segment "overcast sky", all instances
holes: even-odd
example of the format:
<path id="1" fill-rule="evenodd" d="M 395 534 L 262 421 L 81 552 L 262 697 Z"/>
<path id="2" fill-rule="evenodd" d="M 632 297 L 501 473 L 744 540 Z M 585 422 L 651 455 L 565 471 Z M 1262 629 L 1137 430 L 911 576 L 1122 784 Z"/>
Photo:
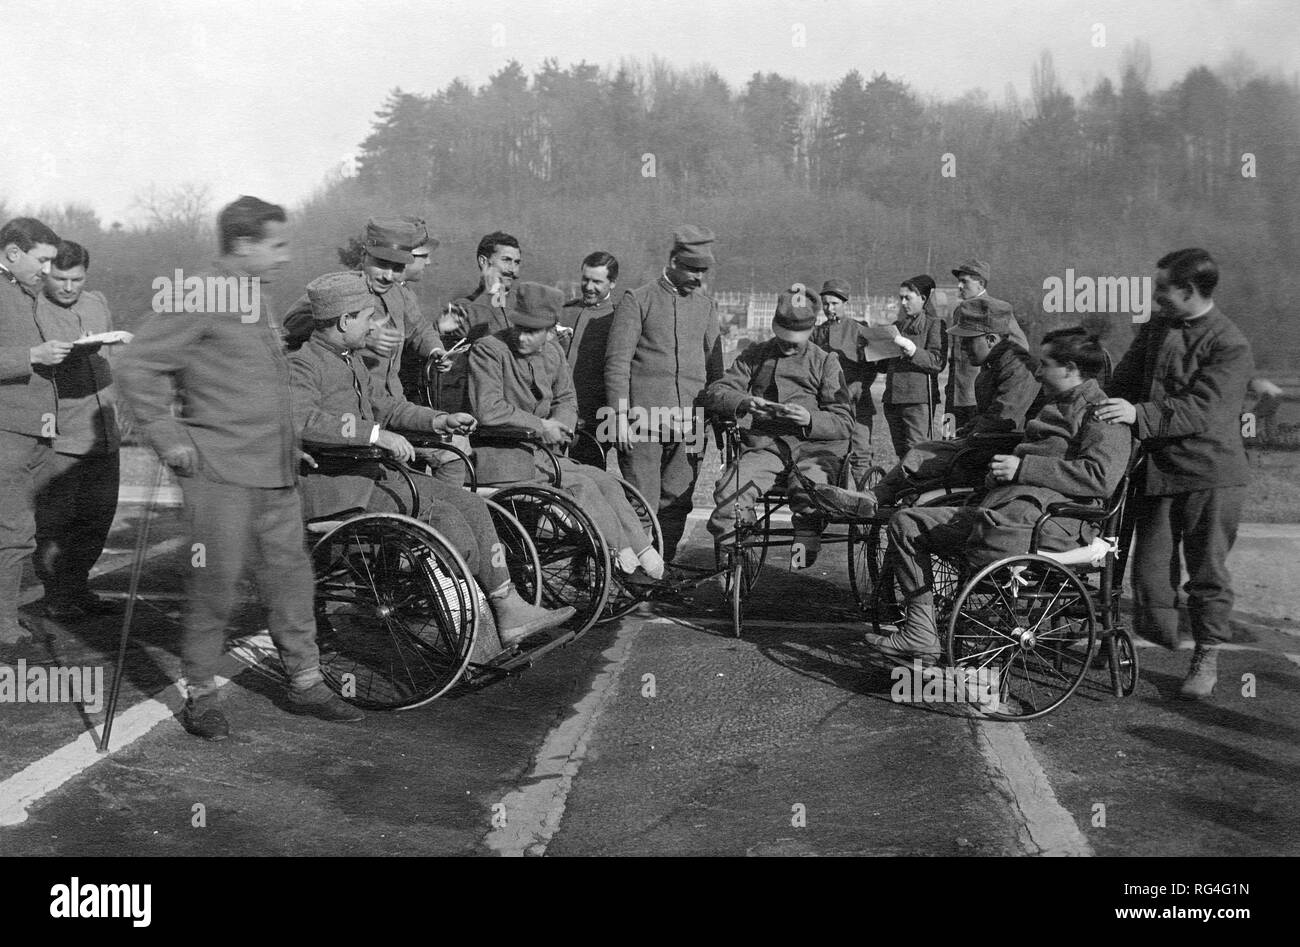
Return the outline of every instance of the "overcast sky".
<path id="1" fill-rule="evenodd" d="M 106 221 L 133 221 L 132 199 L 152 182 L 164 188 L 184 182 L 208 183 L 218 204 L 245 192 L 290 205 L 305 198 L 359 145 L 390 89 L 432 93 L 458 76 L 478 85 L 514 57 L 531 73 L 545 57 L 615 66 L 620 58 L 660 56 L 677 66 L 709 62 L 737 88 L 757 69 L 809 81 L 835 81 L 852 68 L 903 78 L 919 93 L 949 98 L 979 87 L 1000 103 L 1009 84 L 1027 96 L 1031 66 L 1044 48 L 1052 51 L 1059 79 L 1077 95 L 1105 74 L 1117 79 L 1122 50 L 1136 38 L 1150 44 L 1154 84 L 1162 88 L 1199 63 L 1217 67 L 1234 50 L 1244 51 L 1263 70 L 1293 77 L 1300 61 L 1300 3 L 1287 0 L 726 0 L 340 0 L 0 0 L 0 43 L 6 74 L 0 118 L 0 195 L 11 208 L 74 201 L 92 205 Z M 1094 46 L 1094 23 L 1105 26 L 1105 47 Z"/>

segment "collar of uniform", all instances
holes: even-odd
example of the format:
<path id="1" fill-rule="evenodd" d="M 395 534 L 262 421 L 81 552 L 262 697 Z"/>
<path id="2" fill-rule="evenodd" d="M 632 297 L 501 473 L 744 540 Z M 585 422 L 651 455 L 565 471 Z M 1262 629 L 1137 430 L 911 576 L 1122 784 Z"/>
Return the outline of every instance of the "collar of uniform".
<path id="1" fill-rule="evenodd" d="M 1064 404 L 1079 400 L 1089 403 L 1099 402 L 1105 400 L 1106 396 L 1095 379 L 1091 378 L 1084 378 L 1080 384 L 1067 391 L 1056 394 L 1053 400 L 1058 403 Z"/>
<path id="2" fill-rule="evenodd" d="M 332 353 L 346 363 L 351 364 L 352 351 L 326 338 L 320 332 L 314 332 L 311 338 L 311 342 L 324 350 Z"/>
<path id="3" fill-rule="evenodd" d="M 673 295 L 683 297 L 690 294 L 684 293 L 668 278 L 666 269 L 665 267 L 658 282 L 663 289 Z"/>
<path id="4" fill-rule="evenodd" d="M 30 287 L 18 280 L 14 274 L 2 265 L 0 265 L 0 277 L 6 281 L 17 287 L 32 299 L 36 299 L 38 295 L 37 291 L 35 287 Z"/>
<path id="5" fill-rule="evenodd" d="M 1211 307 L 1198 316 L 1194 317 L 1177 320 L 1175 324 L 1179 326 L 1184 332 L 1191 332 L 1199 334 L 1210 322 L 1213 316 L 1217 315 L 1217 307 L 1211 303 Z"/>

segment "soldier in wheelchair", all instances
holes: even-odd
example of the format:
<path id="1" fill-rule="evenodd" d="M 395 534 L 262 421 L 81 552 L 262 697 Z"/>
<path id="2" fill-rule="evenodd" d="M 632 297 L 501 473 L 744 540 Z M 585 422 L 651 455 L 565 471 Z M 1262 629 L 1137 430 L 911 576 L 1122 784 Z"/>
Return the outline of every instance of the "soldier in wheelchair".
<path id="1" fill-rule="evenodd" d="M 515 308 L 509 312 L 510 327 L 479 339 L 469 354 L 469 401 L 485 435 L 495 428 L 506 434 L 476 437 L 474 459 L 480 482 L 543 483 L 558 477 L 562 489 L 574 497 L 606 543 L 614 566 L 627 582 L 651 584 L 664 577 L 665 562 L 650 533 L 629 500 L 624 483 L 600 467 L 580 464 L 549 449 L 566 446 L 573 437 L 577 416 L 577 402 L 570 371 L 562 348 L 550 336 L 564 302 L 563 293 L 539 283 L 523 282 L 516 287 Z M 529 441 L 546 446 L 546 451 L 534 451 Z"/>
<path id="2" fill-rule="evenodd" d="M 718 479 L 715 489 L 715 509 L 707 524 L 720 556 L 723 540 L 735 530 L 738 520 L 752 526 L 755 501 L 774 486 L 782 473 L 790 469 L 790 504 L 796 541 L 804 548 L 803 567 L 812 565 L 817 557 L 824 520 L 809 498 L 808 487 L 838 479 L 855 425 L 851 398 L 837 355 L 809 343 L 821 305 L 817 295 L 798 286 L 779 296 L 773 322 L 774 337 L 741 353 L 723 376 L 706 389 L 705 406 L 714 416 L 729 419 L 750 415 L 752 424 L 741 432 L 742 451 Z"/>
<path id="3" fill-rule="evenodd" d="M 1033 418 L 1041 402 L 1039 381 L 1035 377 L 1033 357 L 1011 339 L 1011 308 L 1001 301 L 979 298 L 963 302 L 955 312 L 957 323 L 949 335 L 958 339 L 971 363 L 981 368 L 975 382 L 976 414 L 968 424 L 958 430 L 955 440 L 922 442 L 914 446 L 886 476 L 869 491 L 855 492 L 828 485 L 816 488 L 817 499 L 833 510 L 865 519 L 874 516 L 878 507 L 890 507 L 930 486 L 977 487 L 984 479 L 987 461 L 995 454 L 1008 451 L 1021 439 L 1026 418 Z"/>
<path id="4" fill-rule="evenodd" d="M 476 424 L 469 413 L 448 414 L 390 396 L 353 353 L 366 344 L 367 336 L 381 327 L 384 318 L 376 319 L 373 299 L 359 272 L 326 274 L 307 286 L 314 326 L 308 342 L 290 356 L 295 428 L 310 454 L 312 444 L 382 448 L 403 464 L 415 459 L 412 443 L 389 427 L 441 435 L 468 433 Z M 303 502 L 308 516 L 347 510 L 408 513 L 408 482 L 418 493 L 421 518 L 435 527 L 461 555 L 489 600 L 503 645 L 510 646 L 538 632 L 559 626 L 574 615 L 570 607 L 549 610 L 524 601 L 513 584 L 492 519 L 482 498 L 414 471 L 402 478 L 372 460 L 321 460 L 303 472 Z"/>
<path id="5" fill-rule="evenodd" d="M 1026 426 L 1024 438 L 1011 452 L 994 455 L 986 476 L 987 493 L 978 501 L 965 505 L 899 509 L 889 520 L 889 537 L 895 552 L 895 577 L 906 608 L 900 629 L 889 636 L 867 634 L 868 642 L 890 660 L 933 662 L 941 653 L 935 615 L 931 554 L 957 550 L 975 568 L 1028 550 L 1031 534 L 1050 504 L 1066 501 L 1093 506 L 1104 505 L 1123 479 L 1130 456 L 1131 436 L 1127 431 L 1096 420 L 1093 408 L 1107 398 L 1095 379 L 1105 368 L 1106 356 L 1097 339 L 1075 328 L 1049 333 L 1044 339 L 1036 375 L 1050 400 Z M 1090 522 L 1054 519 L 1040 525 L 1038 550 L 1061 551 L 1089 544 L 1097 528 Z"/>

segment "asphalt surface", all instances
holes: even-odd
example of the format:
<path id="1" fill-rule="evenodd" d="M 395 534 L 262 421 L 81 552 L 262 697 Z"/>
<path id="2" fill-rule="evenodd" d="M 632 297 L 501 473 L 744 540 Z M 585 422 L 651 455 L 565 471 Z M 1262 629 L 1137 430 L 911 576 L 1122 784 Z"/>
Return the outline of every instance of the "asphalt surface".
<path id="1" fill-rule="evenodd" d="M 871 664 L 848 585 L 843 549 L 827 548 L 814 569 L 792 575 L 781 552 L 772 554 L 752 600 L 753 621 L 740 641 L 730 636 L 729 612 L 713 584 L 593 632 L 517 677 L 461 692 L 405 714 L 371 713 L 359 724 L 332 724 L 291 716 L 264 637 L 242 639 L 244 660 L 231 656 L 223 695 L 234 733 L 227 743 L 209 744 L 186 735 L 175 719 L 179 598 L 184 567 L 178 510 L 156 519 L 112 753 L 59 756 L 103 718 L 68 704 L 0 704 L 6 738 L 0 749 L 0 852 L 15 855 L 335 855 L 528 854 L 569 855 L 1279 855 L 1300 853 L 1300 809 L 1293 794 L 1300 768 L 1300 611 L 1294 563 L 1300 559 L 1300 530 L 1293 527 L 1245 527 L 1232 561 L 1240 598 L 1236 643 L 1222 658 L 1216 700 L 1197 704 L 1174 700 L 1190 654 L 1144 646 L 1139 690 L 1126 700 L 1108 696 L 1100 675 L 1048 718 L 1019 725 L 981 721 L 959 706 L 895 704 L 888 672 Z M 48 626 L 47 662 L 104 667 L 108 684 L 119 629 L 102 621 Z M 94 587 L 124 595 L 139 506 L 124 507 Z M 243 608 L 235 632 L 252 636 L 265 626 L 259 607 Z M 692 539 L 689 555 L 703 563 L 703 545 Z"/>

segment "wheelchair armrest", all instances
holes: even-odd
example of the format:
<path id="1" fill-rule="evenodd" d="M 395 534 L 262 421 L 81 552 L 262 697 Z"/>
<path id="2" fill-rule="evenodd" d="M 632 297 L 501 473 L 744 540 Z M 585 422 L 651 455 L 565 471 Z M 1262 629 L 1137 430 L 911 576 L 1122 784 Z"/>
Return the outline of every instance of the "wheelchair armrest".
<path id="1" fill-rule="evenodd" d="M 480 426 L 470 435 L 472 440 L 484 443 L 506 443 L 517 444 L 522 441 L 536 444 L 540 444 L 540 437 L 537 432 L 525 427 L 510 425 L 494 425 L 490 426 Z"/>
<path id="2" fill-rule="evenodd" d="M 1069 502 L 1050 503 L 1046 508 L 1045 516 L 1052 517 L 1067 517 L 1092 522 L 1100 522 L 1108 517 L 1108 510 L 1103 507 L 1090 506 Z"/>
<path id="3" fill-rule="evenodd" d="M 374 445 L 338 445 L 304 441 L 301 449 L 316 459 L 328 459 L 358 461 L 381 461 L 390 455 L 383 449 Z"/>
<path id="4" fill-rule="evenodd" d="M 427 431 L 399 431 L 399 433 L 411 443 L 414 448 L 438 448 L 451 444 L 451 436 Z"/>

